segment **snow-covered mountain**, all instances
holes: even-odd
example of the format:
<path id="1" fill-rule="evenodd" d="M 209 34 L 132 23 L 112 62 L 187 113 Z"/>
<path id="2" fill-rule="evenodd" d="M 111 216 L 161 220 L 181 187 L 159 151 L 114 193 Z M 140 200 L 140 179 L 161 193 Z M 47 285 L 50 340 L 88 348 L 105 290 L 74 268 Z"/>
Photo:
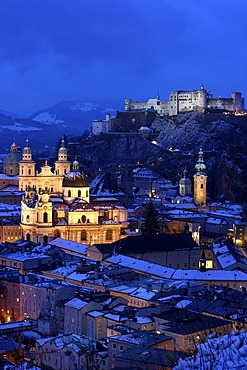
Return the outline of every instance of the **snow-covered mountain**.
<path id="1" fill-rule="evenodd" d="M 55 148 L 57 142 L 64 134 L 77 136 L 82 135 L 85 130 L 91 130 L 91 124 L 94 119 L 104 119 L 107 113 L 115 114 L 115 109 L 93 103 L 74 101 L 68 101 L 59 103 L 49 108 L 41 110 L 33 114 L 28 118 L 23 118 L 18 114 L 6 112 L 0 110 L 0 133 L 1 137 L 0 146 L 0 151 L 8 152 L 14 138 L 19 145 L 23 146 L 28 135 L 32 148 L 38 151 L 42 151 Z"/>
<path id="2" fill-rule="evenodd" d="M 108 108 L 94 103 L 87 102 L 73 101 L 64 101 L 66 102 L 61 102 L 47 109 L 41 110 L 31 115 L 29 118 L 36 121 L 40 122 L 44 124 L 58 126 L 63 127 L 67 134 L 72 134 L 79 135 L 83 133 L 86 129 L 90 131 L 92 121 L 96 119 L 104 119 L 107 112 L 108 113 L 115 114 L 115 107 Z"/>

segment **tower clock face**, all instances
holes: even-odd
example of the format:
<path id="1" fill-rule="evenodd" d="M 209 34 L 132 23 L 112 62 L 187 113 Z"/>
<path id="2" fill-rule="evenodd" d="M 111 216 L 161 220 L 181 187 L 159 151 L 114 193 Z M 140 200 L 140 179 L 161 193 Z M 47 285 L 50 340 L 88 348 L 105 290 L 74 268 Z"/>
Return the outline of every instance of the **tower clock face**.
<path id="1" fill-rule="evenodd" d="M 204 176 L 200 176 L 200 179 L 203 180 L 204 180 Z"/>
<path id="2" fill-rule="evenodd" d="M 47 206 L 43 206 L 45 207 L 42 209 L 47 210 Z"/>

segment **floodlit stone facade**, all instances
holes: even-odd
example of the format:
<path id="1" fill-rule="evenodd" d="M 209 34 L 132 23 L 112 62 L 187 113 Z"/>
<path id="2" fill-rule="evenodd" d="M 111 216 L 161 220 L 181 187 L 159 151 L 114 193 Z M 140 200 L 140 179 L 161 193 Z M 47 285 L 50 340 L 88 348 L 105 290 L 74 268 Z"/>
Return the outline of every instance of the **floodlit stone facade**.
<path id="1" fill-rule="evenodd" d="M 168 101 L 161 101 L 158 94 L 155 99 L 150 99 L 146 102 L 135 102 L 130 99 L 125 99 L 125 111 L 148 109 L 152 109 L 156 110 L 158 114 L 163 114 L 171 116 L 175 116 L 181 113 L 186 112 L 199 111 L 203 112 L 207 109 L 220 109 L 229 111 L 233 113 L 239 113 L 244 111 L 244 100 L 240 92 L 232 92 L 231 97 L 229 98 L 223 98 L 221 97 L 215 98 L 202 86 L 199 90 L 187 91 L 178 90 L 170 93 Z"/>
<path id="2" fill-rule="evenodd" d="M 36 165 L 32 158 L 32 152 L 27 139 L 26 145 L 22 152 L 22 159 L 19 164 L 19 190 L 24 191 L 25 195 L 21 205 L 21 225 L 24 237 L 28 240 L 36 242 L 48 242 L 57 237 L 87 244 L 96 243 L 108 243 L 122 238 L 122 229 L 128 227 L 127 219 L 128 211 L 116 199 L 106 200 L 98 199 L 90 203 L 89 192 L 89 181 L 87 177 L 84 173 L 79 171 L 79 164 L 77 160 L 74 160 L 72 170 L 70 170 L 70 163 L 67 159 L 67 152 L 63 139 L 58 154 L 58 159 L 55 163 L 55 170 L 53 171 L 46 161 L 39 172 L 34 169 Z"/>

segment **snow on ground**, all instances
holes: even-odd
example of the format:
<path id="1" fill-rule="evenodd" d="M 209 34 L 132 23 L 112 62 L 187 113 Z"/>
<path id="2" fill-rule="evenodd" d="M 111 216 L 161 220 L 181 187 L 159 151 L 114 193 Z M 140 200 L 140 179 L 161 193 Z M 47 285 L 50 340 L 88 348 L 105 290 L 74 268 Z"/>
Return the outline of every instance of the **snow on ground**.
<path id="1" fill-rule="evenodd" d="M 1 126 L 0 129 L 3 130 L 10 129 L 8 130 L 17 131 L 19 134 L 22 131 L 40 131 L 43 129 L 41 128 L 40 128 L 32 126 L 25 126 L 19 123 L 15 122 L 14 123 L 13 125 Z"/>
<path id="2" fill-rule="evenodd" d="M 42 112 L 32 119 L 35 121 L 41 122 L 45 124 L 53 124 L 51 123 L 59 124 L 65 122 L 62 120 L 57 119 L 55 114 L 52 115 L 48 112 Z"/>
<path id="3" fill-rule="evenodd" d="M 205 343 L 197 345 L 197 353 L 183 360 L 181 359 L 176 367 L 173 368 L 176 370 L 186 370 L 199 369 L 206 370 L 239 369 L 247 369 L 247 333 L 243 331 L 236 331 L 226 335 L 214 338 L 212 334 Z"/>
<path id="4" fill-rule="evenodd" d="M 79 110 L 83 112 L 87 112 L 92 110 L 96 110 L 98 107 L 97 105 L 90 103 L 81 103 L 79 104 L 78 102 L 78 104 L 71 106 L 69 106 L 70 110 L 73 111 Z"/>

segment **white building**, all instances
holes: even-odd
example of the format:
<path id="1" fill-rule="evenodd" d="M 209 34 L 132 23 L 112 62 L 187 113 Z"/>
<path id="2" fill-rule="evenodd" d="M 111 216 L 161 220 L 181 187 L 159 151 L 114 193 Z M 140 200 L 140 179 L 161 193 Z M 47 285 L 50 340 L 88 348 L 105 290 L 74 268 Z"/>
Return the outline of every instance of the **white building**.
<path id="1" fill-rule="evenodd" d="M 148 109 L 155 109 L 158 114 L 162 114 L 171 116 L 175 116 L 180 113 L 184 112 L 188 112 L 197 111 L 204 112 L 205 109 L 221 109 L 229 111 L 235 113 L 239 113 L 244 111 L 244 100 L 239 92 L 232 92 L 231 97 L 229 98 L 215 98 L 202 86 L 199 90 L 187 91 L 178 90 L 170 93 L 168 101 L 160 101 L 159 96 L 155 99 L 150 99 L 146 102 L 134 102 L 130 99 L 125 99 L 125 111 Z"/>
<path id="2" fill-rule="evenodd" d="M 93 120 L 92 125 L 92 134 L 97 135 L 98 135 L 102 132 L 104 133 L 111 132 L 112 130 L 112 118 L 110 113 L 109 113 L 105 116 L 107 117 L 103 120 Z"/>

